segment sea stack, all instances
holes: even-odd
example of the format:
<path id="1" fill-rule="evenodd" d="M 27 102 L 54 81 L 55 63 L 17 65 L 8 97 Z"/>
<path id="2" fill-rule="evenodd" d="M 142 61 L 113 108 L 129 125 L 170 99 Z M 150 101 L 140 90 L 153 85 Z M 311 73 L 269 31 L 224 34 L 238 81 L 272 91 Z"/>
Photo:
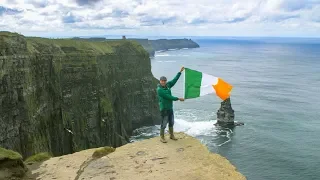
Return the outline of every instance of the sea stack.
<path id="1" fill-rule="evenodd" d="M 231 102 L 230 98 L 229 98 L 221 102 L 221 106 L 219 110 L 217 112 L 217 121 L 216 125 L 223 126 L 240 126 L 245 124 L 241 122 L 235 122 L 234 120 L 235 116 L 233 108 L 232 110 Z"/>
<path id="2" fill-rule="evenodd" d="M 217 112 L 217 124 L 222 126 L 235 125 L 234 120 L 235 115 L 234 114 L 234 110 L 232 109 L 231 102 L 230 98 L 229 98 L 221 102 L 221 106 L 219 110 Z"/>

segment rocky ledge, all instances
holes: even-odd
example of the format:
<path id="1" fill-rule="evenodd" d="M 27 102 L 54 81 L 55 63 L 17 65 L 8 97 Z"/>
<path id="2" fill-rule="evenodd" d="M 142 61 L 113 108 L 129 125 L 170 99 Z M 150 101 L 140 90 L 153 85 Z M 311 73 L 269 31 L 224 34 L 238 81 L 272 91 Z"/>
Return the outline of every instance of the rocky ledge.
<path id="1" fill-rule="evenodd" d="M 231 180 L 239 180 L 246 179 L 227 159 L 217 154 L 210 153 L 208 149 L 196 139 L 183 133 L 176 133 L 178 141 L 170 141 L 166 144 L 160 143 L 158 137 L 133 143 L 127 144 L 118 148 L 113 152 L 100 158 L 91 157 L 98 149 L 91 149 L 64 156 L 52 158 L 44 162 L 37 168 L 30 171 L 31 177 L 44 180 L 55 179 L 64 180 L 77 179 L 84 180 L 88 179 L 97 180 L 158 180 L 162 179 L 181 180 Z"/>

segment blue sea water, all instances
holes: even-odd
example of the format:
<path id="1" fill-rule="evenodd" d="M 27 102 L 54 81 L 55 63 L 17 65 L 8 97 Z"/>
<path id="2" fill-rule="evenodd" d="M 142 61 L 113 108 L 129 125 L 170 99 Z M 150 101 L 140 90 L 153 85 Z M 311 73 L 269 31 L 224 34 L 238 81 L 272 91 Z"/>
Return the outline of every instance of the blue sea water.
<path id="1" fill-rule="evenodd" d="M 245 122 L 244 126 L 227 129 L 220 129 L 213 126 L 216 120 L 216 112 L 220 105 L 221 100 L 214 95 L 209 95 L 183 102 L 175 102 L 175 130 L 185 132 L 199 139 L 213 152 L 218 153 L 227 158 L 243 174 L 250 180 L 311 180 L 320 179 L 320 56 L 320 39 L 263 38 L 203 38 L 194 40 L 202 47 L 195 49 L 185 49 L 174 51 L 158 52 L 155 58 L 151 59 L 152 65 L 152 71 L 155 77 L 166 76 L 170 79 L 178 72 L 181 66 L 183 66 L 220 77 L 234 86 L 231 99 L 236 121 Z M 141 128 L 135 131 L 135 136 L 131 139 L 136 140 L 158 136 L 158 126 Z M 182 77 L 173 89 L 173 95 L 183 97 L 183 79 Z"/>

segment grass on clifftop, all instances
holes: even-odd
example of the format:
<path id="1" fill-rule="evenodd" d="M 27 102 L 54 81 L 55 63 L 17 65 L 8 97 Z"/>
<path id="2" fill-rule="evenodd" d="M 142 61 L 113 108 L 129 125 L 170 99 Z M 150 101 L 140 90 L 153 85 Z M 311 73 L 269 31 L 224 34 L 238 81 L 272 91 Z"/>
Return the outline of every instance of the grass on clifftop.
<path id="1" fill-rule="evenodd" d="M 14 151 L 5 149 L 0 147 L 0 160 L 6 159 L 17 160 L 22 159 L 22 156 L 18 153 Z"/>
<path id="2" fill-rule="evenodd" d="M 8 36 L 14 36 L 21 35 L 15 32 L 4 31 L 0 31 L 0 37 L 1 35 Z"/>
<path id="3" fill-rule="evenodd" d="M 96 54 L 112 53 L 113 49 L 108 43 L 104 42 L 97 42 L 80 40 L 68 39 L 51 39 L 35 37 L 28 37 L 27 39 L 26 37 L 29 46 L 29 50 L 32 52 L 37 51 L 41 52 L 41 51 L 44 47 L 48 47 L 52 48 L 56 47 L 56 48 L 60 47 L 64 52 L 68 53 L 72 52 L 89 53 L 98 53 Z"/>
<path id="4" fill-rule="evenodd" d="M 39 153 L 29 157 L 24 161 L 27 163 L 42 162 L 47 160 L 51 158 L 52 156 L 51 154 L 47 152 L 42 152 L 44 153 Z"/>
<path id="5" fill-rule="evenodd" d="M 64 54 L 88 54 L 97 55 L 114 54 L 120 52 L 124 52 L 131 55 L 141 54 L 145 51 L 140 44 L 134 41 L 126 40 L 120 40 L 122 39 L 111 41 L 95 41 L 83 39 L 55 39 L 36 37 L 26 37 L 17 33 L 15 33 L 4 31 L 0 31 L 0 40 L 1 36 L 5 37 L 5 41 L 4 46 L 8 46 L 9 50 L 11 48 L 11 44 L 21 44 L 26 45 L 26 49 L 23 45 L 22 47 L 23 53 L 27 52 L 32 53 L 53 54 L 58 56 Z M 19 38 L 12 38 L 17 37 Z"/>
<path id="6" fill-rule="evenodd" d="M 102 147 L 97 149 L 92 155 L 93 158 L 100 158 L 109 154 L 115 151 L 115 148 L 111 147 L 107 147 L 109 146 L 105 147 Z"/>

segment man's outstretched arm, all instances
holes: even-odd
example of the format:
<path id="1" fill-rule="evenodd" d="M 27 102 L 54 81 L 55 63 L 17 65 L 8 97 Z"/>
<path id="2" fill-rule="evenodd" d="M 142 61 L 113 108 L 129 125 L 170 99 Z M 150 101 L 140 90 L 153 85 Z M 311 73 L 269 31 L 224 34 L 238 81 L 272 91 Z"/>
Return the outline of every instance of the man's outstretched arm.
<path id="1" fill-rule="evenodd" d="M 169 81 L 167 84 L 169 87 L 170 88 L 174 86 L 180 77 L 182 72 L 183 72 L 184 68 L 183 66 L 180 71 L 179 73 L 178 71 L 178 73 L 173 80 Z"/>
<path id="2" fill-rule="evenodd" d="M 165 99 L 175 101 L 179 100 L 179 98 L 172 96 L 168 94 L 164 93 L 162 89 L 158 89 L 157 92 L 159 96 Z"/>

